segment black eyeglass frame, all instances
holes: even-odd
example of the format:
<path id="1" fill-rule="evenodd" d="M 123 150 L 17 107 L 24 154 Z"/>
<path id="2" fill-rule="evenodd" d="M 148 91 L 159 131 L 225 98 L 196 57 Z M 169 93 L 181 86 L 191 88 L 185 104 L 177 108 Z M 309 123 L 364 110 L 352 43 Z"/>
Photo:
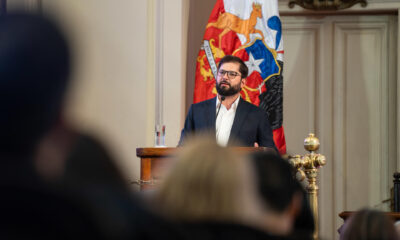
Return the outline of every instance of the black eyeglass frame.
<path id="1" fill-rule="evenodd" d="M 224 76 L 226 73 L 229 79 L 233 79 L 238 76 L 241 76 L 241 74 L 237 72 L 233 71 L 231 71 L 219 70 L 218 73 L 219 76 Z"/>

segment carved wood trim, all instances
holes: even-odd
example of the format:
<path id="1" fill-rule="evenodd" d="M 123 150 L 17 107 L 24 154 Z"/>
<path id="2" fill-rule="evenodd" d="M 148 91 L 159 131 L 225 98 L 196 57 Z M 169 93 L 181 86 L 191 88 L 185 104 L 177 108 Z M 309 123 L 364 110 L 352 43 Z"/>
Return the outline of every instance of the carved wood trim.
<path id="1" fill-rule="evenodd" d="M 366 7 L 367 5 L 367 1 L 365 0 L 290 0 L 288 4 L 289 8 L 293 8 L 296 4 L 302 7 L 303 8 L 316 11 L 327 10 L 340 10 L 349 8 L 358 3 L 360 3 L 362 7 Z"/>

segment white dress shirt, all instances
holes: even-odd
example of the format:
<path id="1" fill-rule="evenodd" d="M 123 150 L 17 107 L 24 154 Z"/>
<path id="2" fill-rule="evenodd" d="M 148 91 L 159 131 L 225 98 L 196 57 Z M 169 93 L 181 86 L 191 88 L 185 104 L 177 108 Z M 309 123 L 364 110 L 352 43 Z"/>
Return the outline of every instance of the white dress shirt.
<path id="1" fill-rule="evenodd" d="M 220 105 L 221 105 L 221 107 L 216 120 L 216 137 L 217 143 L 221 146 L 227 146 L 230 135 L 231 130 L 235 116 L 237 107 L 239 102 L 240 96 L 239 96 L 231 106 L 232 107 L 228 110 L 223 104 L 222 106 L 219 99 L 217 96 L 216 107 L 216 112 L 217 112 Z"/>

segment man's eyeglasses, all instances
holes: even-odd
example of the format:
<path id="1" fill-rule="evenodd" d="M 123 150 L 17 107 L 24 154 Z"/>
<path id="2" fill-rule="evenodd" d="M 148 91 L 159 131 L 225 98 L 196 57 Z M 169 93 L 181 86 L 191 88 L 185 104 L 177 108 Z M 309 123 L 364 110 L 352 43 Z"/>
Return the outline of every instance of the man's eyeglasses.
<path id="1" fill-rule="evenodd" d="M 238 76 L 240 76 L 240 74 L 234 71 L 231 71 L 219 70 L 218 75 L 222 77 L 222 75 L 223 77 L 226 73 L 229 79 L 233 79 Z"/>

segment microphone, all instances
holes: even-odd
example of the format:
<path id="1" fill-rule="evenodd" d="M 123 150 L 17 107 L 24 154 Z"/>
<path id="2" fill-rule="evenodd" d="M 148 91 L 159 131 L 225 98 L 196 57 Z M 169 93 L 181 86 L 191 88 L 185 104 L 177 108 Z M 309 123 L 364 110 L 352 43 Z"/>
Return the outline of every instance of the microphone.
<path id="1" fill-rule="evenodd" d="M 217 119 L 219 113 L 222 103 L 225 99 L 225 96 L 221 96 L 221 100 L 218 108 L 215 120 Z"/>

